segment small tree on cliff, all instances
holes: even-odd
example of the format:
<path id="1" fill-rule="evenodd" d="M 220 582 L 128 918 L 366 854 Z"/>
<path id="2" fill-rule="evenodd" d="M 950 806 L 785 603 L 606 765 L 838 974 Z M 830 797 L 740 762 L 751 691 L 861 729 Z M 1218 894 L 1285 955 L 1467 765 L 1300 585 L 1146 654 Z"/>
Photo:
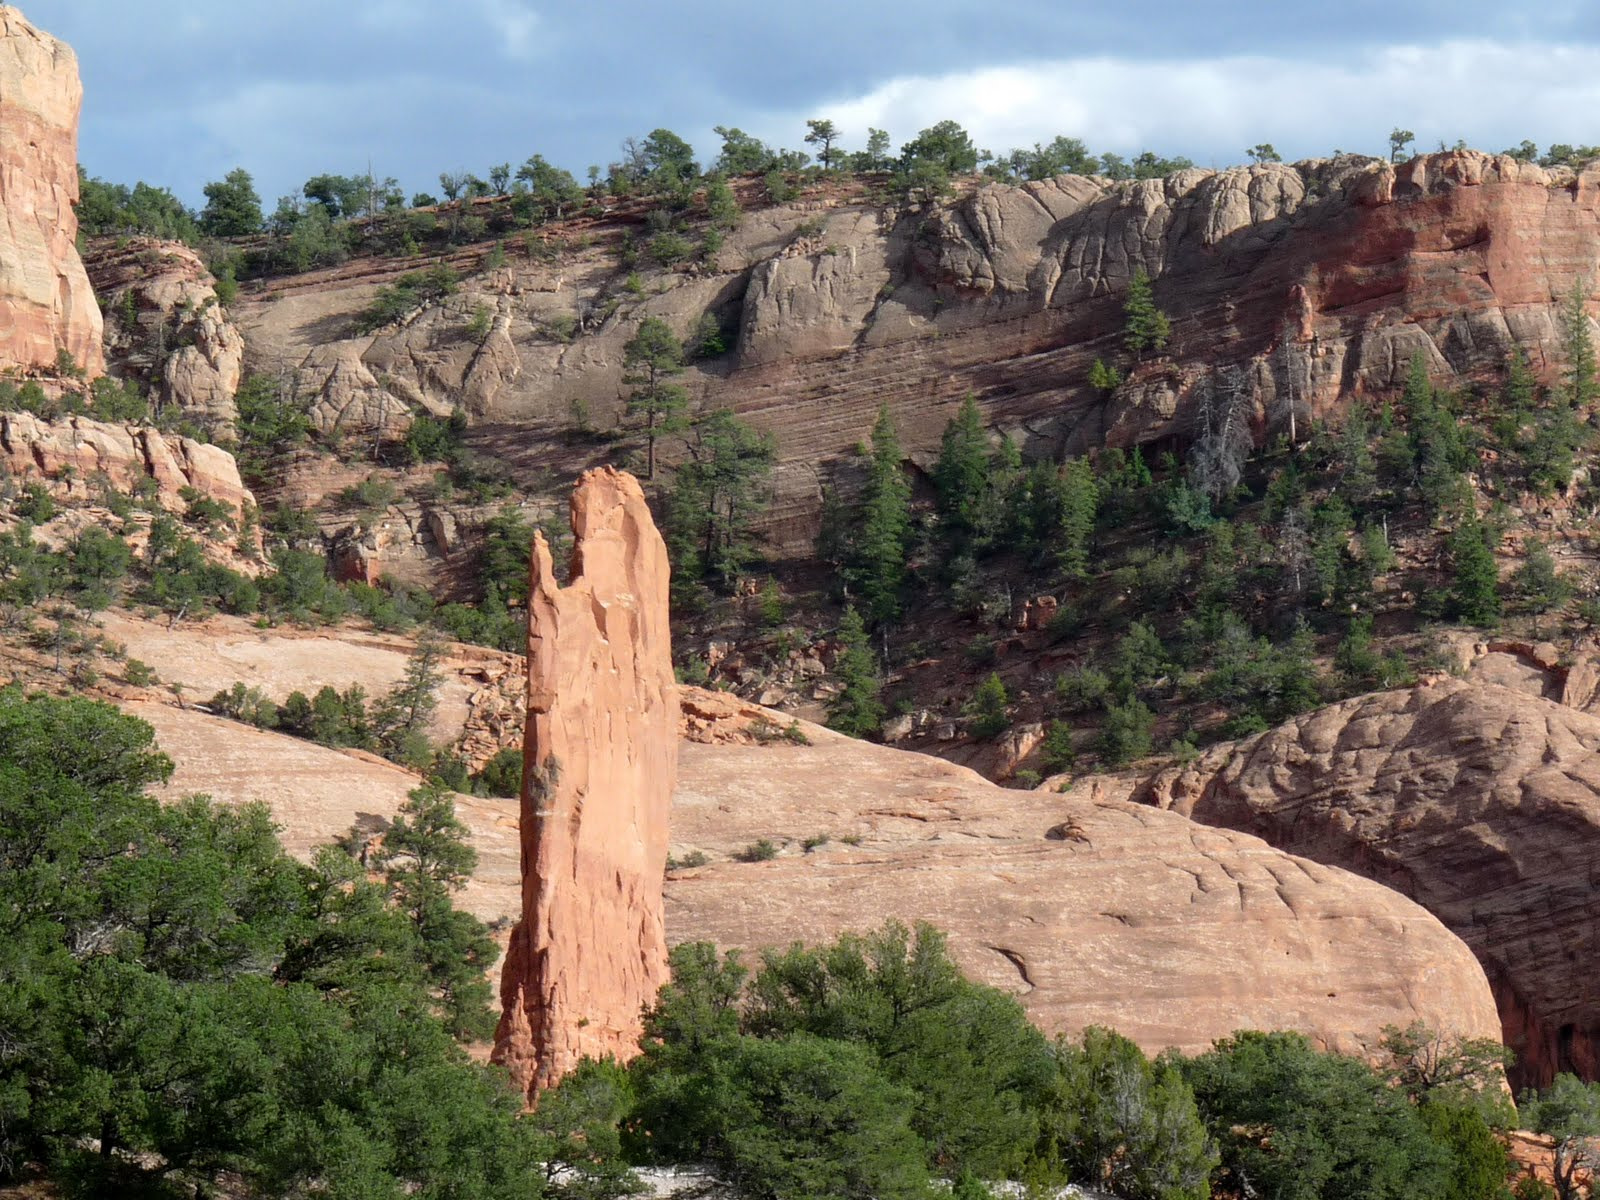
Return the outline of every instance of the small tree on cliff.
<path id="1" fill-rule="evenodd" d="M 1565 367 L 1563 374 L 1565 399 L 1572 407 L 1581 408 L 1593 401 L 1600 392 L 1600 376 L 1597 372 L 1596 355 L 1587 309 L 1588 290 L 1583 279 L 1578 277 L 1564 300 L 1560 315 L 1561 338 Z"/>
<path id="2" fill-rule="evenodd" d="M 683 347 L 668 325 L 657 317 L 646 317 L 624 348 L 624 382 L 634 387 L 627 404 L 627 412 L 642 422 L 647 448 L 647 477 L 653 480 L 656 475 L 656 448 L 658 437 L 681 429 L 689 398 L 687 390 L 669 380 L 683 371 Z"/>
<path id="3" fill-rule="evenodd" d="M 1579 1183 L 1579 1174 L 1587 1176 L 1600 1169 L 1600 1083 L 1585 1084 L 1572 1075 L 1563 1073 L 1542 1094 L 1525 1093 L 1520 1106 L 1521 1116 L 1532 1128 L 1555 1138 L 1553 1171 L 1558 1200 L 1576 1200 L 1587 1192 Z"/>
<path id="4" fill-rule="evenodd" d="M 242 168 L 237 168 L 227 174 L 223 180 L 209 183 L 203 187 L 207 202 L 200 216 L 201 231 L 215 237 L 247 236 L 259 232 L 263 221 L 260 199 L 255 189 L 251 174 Z"/>
<path id="5" fill-rule="evenodd" d="M 1141 267 L 1133 274 L 1124 306 L 1124 345 L 1138 362 L 1145 350 L 1159 351 L 1164 349 L 1170 335 L 1170 320 L 1155 304 L 1151 282 L 1146 272 Z"/>

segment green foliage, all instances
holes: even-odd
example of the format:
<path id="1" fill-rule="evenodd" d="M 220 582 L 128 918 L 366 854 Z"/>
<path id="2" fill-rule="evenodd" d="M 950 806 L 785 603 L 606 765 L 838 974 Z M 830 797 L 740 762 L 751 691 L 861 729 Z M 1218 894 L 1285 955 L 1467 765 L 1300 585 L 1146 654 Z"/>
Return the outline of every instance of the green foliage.
<path id="1" fill-rule="evenodd" d="M 971 731 L 974 737 L 981 739 L 991 739 L 1004 732 L 1011 724 L 1008 710 L 1009 698 L 1005 685 L 997 673 L 992 673 L 980 683 L 967 703 L 963 707 L 963 713 L 971 719 Z"/>
<path id="2" fill-rule="evenodd" d="M 515 1118 L 520 1103 L 496 1077 L 470 1062 L 431 1015 L 430 985 L 410 922 L 355 862 L 326 849 L 306 868 L 283 854 L 264 808 L 216 809 L 199 799 L 163 807 L 144 792 L 172 771 L 145 724 L 90 701 L 28 697 L 13 689 L 0 692 L 0 994 L 0 1022 L 12 1035 L 0 1069 L 0 1176 L 33 1161 L 77 1195 L 211 1195 L 225 1172 L 262 1195 L 299 1194 L 311 1180 L 330 1196 L 469 1195 L 489 1200 L 524 1195 L 532 1160 Z"/>
<path id="3" fill-rule="evenodd" d="M 1470 515 L 1446 539 L 1444 567 L 1448 580 L 1445 602 L 1449 615 L 1468 624 L 1489 629 L 1497 624 L 1501 615 L 1498 569 L 1488 541 L 1490 530 L 1474 515 Z"/>
<path id="4" fill-rule="evenodd" d="M 657 317 L 646 317 L 624 348 L 624 382 L 633 389 L 627 401 L 627 412 L 642 426 L 646 444 L 648 478 L 655 479 L 657 467 L 656 445 L 659 437 L 681 430 L 689 402 L 688 391 L 669 380 L 683 370 L 683 346 L 667 324 Z"/>
<path id="5" fill-rule="evenodd" d="M 1084 1032 L 1080 1046 L 1061 1040 L 1056 1047 L 1058 1073 L 1055 1096 L 1047 1112 L 1045 1135 L 1058 1148 L 1071 1177 L 1130 1200 L 1208 1200 L 1210 1175 L 1220 1158 L 1196 1107 L 1195 1097 L 1176 1065 L 1165 1060 L 1152 1065 L 1134 1043 L 1110 1030 L 1092 1027 Z"/>
<path id="6" fill-rule="evenodd" d="M 1154 713 L 1136 697 L 1108 706 L 1096 745 L 1101 756 L 1108 765 L 1117 767 L 1150 754 L 1153 749 Z"/>
<path id="7" fill-rule="evenodd" d="M 675 574 L 683 579 L 714 579 L 730 587 L 756 553 L 753 525 L 766 507 L 767 483 L 776 454 L 770 435 L 759 433 L 726 410 L 717 410 L 696 422 L 686 443 L 687 458 L 674 474 L 667 500 L 666 538 L 673 555 Z"/>
<path id="8" fill-rule="evenodd" d="M 864 737 L 876 732 L 881 725 L 885 710 L 880 698 L 881 682 L 861 616 L 853 606 L 848 606 L 842 616 L 838 636 L 840 648 L 833 665 L 832 673 L 839 689 L 828 703 L 828 727 L 855 737 Z"/>
<path id="9" fill-rule="evenodd" d="M 1047 725 L 1040 747 L 1040 757 L 1045 770 L 1052 774 L 1068 771 L 1075 767 L 1077 756 L 1076 744 L 1071 725 L 1055 719 Z"/>
<path id="10" fill-rule="evenodd" d="M 1423 1195 L 1444 1195 L 1451 1166 L 1443 1146 L 1432 1138 L 1417 1108 L 1401 1090 L 1390 1088 L 1380 1073 L 1358 1059 L 1319 1053 L 1300 1034 L 1247 1032 L 1218 1042 L 1213 1050 L 1183 1064 L 1183 1069 L 1221 1153 L 1223 1178 L 1237 1187 L 1245 1181 L 1260 1194 L 1287 1197 L 1361 1197 L 1365 1200 L 1398 1200 Z"/>
<path id="11" fill-rule="evenodd" d="M 1114 367 L 1109 366 L 1097 357 L 1091 367 L 1088 379 L 1089 386 L 1096 391 L 1107 393 L 1114 392 L 1122 383 L 1121 372 Z"/>
<path id="12" fill-rule="evenodd" d="M 255 463 L 308 441 L 313 426 L 308 413 L 271 377 L 257 374 L 247 377 L 234 399 L 239 413 L 237 425 L 241 451 L 247 462 Z"/>
<path id="13" fill-rule="evenodd" d="M 1597 369 L 1595 349 L 1587 309 L 1587 288 L 1583 279 L 1577 278 L 1564 301 L 1560 313 L 1560 329 L 1564 366 L 1562 379 L 1564 400 L 1573 408 L 1583 408 L 1591 404 L 1600 393 L 1600 373 Z"/>
<path id="14" fill-rule="evenodd" d="M 236 168 L 228 173 L 223 180 L 205 184 L 206 205 L 199 218 L 199 229 L 205 234 L 218 237 L 233 237 L 248 236 L 259 232 L 263 222 L 261 204 L 250 173 L 242 168 Z"/>
<path id="15" fill-rule="evenodd" d="M 179 199 L 166 189 L 139 182 L 132 189 L 90 176 L 79 166 L 80 200 L 77 209 L 80 231 L 89 236 L 141 234 L 194 244 L 199 240 L 199 230 L 193 216 Z"/>
<path id="16" fill-rule="evenodd" d="M 446 263 L 441 262 L 428 270 L 404 273 L 392 284 L 380 287 L 369 307 L 356 317 L 357 332 L 369 333 L 399 320 L 415 309 L 454 294 L 459 285 L 457 273 Z"/>
<path id="17" fill-rule="evenodd" d="M 461 891 L 477 864 L 477 854 L 467 842 L 468 828 L 455 816 L 454 801 L 446 788 L 430 783 L 411 792 L 384 835 L 381 846 L 372 856 L 371 865 L 382 873 L 392 902 L 408 918 L 416 935 L 420 959 L 435 1002 L 436 1013 L 455 1037 L 462 1040 L 487 1038 L 494 1030 L 495 1018 L 489 1007 L 493 992 L 486 973 L 499 954 L 487 928 L 474 917 L 453 907 L 450 896 Z"/>
<path id="18" fill-rule="evenodd" d="M 1170 322 L 1167 316 L 1156 306 L 1151 281 L 1143 269 L 1139 267 L 1133 274 L 1124 303 L 1124 346 L 1139 361 L 1146 350 L 1158 352 L 1164 349 L 1170 334 Z"/>
<path id="19" fill-rule="evenodd" d="M 480 770 L 473 778 L 474 793 L 504 798 L 517 798 L 521 792 L 523 768 L 523 754 L 519 748 L 507 747 L 498 751 Z"/>
<path id="20" fill-rule="evenodd" d="M 517 508 L 506 506 L 486 522 L 483 531 L 478 572 L 480 581 L 485 590 L 495 589 L 498 596 L 512 602 L 524 603 L 528 594 L 533 527 Z"/>
<path id="21" fill-rule="evenodd" d="M 846 582 L 864 601 L 868 618 L 875 623 L 894 620 L 901 611 L 901 591 L 905 578 L 910 532 L 911 485 L 902 468 L 903 453 L 893 420 L 886 406 L 881 407 L 872 431 L 868 481 L 853 525 L 845 576 Z"/>
<path id="22" fill-rule="evenodd" d="M 1600 1167 L 1600 1084 L 1584 1083 L 1570 1073 L 1557 1074 L 1550 1087 L 1539 1093 L 1524 1093 L 1519 1105 L 1522 1120 L 1529 1127 L 1554 1139 L 1553 1171 L 1557 1200 L 1575 1200 L 1584 1193 L 1579 1181 Z"/>
<path id="23" fill-rule="evenodd" d="M 1544 613 L 1563 606 L 1571 599 L 1574 589 L 1570 580 L 1560 573 L 1551 554 L 1542 542 L 1530 536 L 1524 541 L 1523 560 L 1512 577 L 1512 587 L 1522 607 L 1533 613 Z"/>
<path id="24" fill-rule="evenodd" d="M 777 845 L 770 840 L 764 838 L 749 844 L 733 856 L 737 862 L 752 863 L 771 861 L 776 858 L 780 852 Z"/>

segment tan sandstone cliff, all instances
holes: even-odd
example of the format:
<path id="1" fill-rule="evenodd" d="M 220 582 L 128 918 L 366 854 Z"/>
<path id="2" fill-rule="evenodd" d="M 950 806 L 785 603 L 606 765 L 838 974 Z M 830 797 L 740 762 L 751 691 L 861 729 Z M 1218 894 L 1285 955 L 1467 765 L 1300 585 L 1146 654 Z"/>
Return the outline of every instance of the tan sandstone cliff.
<path id="1" fill-rule="evenodd" d="M 1481 681 L 1443 680 L 1409 689 L 1374 694 L 1331 705 L 1243 742 L 1218 746 L 1186 766 L 1160 772 L 1139 789 L 1135 797 L 1211 825 L 1246 831 L 1299 855 L 1359 872 L 1414 898 L 1464 939 L 1483 963 L 1498 999 L 1505 1040 L 1517 1053 L 1516 1082 L 1544 1084 L 1559 1070 L 1574 1070 L 1591 1079 L 1600 1071 L 1600 900 L 1593 882 L 1600 854 L 1600 718 L 1520 689 Z"/>
<path id="2" fill-rule="evenodd" d="M 74 53 L 63 43 L 32 27 L 17 8 L 0 4 L 0 367 L 51 368 L 63 350 L 92 375 L 103 374 L 102 318 L 76 246 L 77 221 L 73 206 L 78 198 L 77 137 L 82 91 Z"/>
<path id="3" fill-rule="evenodd" d="M 560 585 L 545 539 L 537 535 L 532 558 L 528 626 L 528 708 L 522 805 L 522 914 L 510 943 L 502 978 L 502 1016 L 494 1053 L 529 1097 L 557 1081 L 585 1056 L 627 1059 L 638 1051 L 641 1013 L 666 977 L 666 938 L 662 914 L 662 883 L 667 853 L 669 808 L 677 769 L 677 692 L 670 652 L 667 553 L 635 478 L 609 468 L 585 473 L 571 499 L 573 550 L 570 584 Z"/>
<path id="4" fill-rule="evenodd" d="M 511 256 L 505 266 L 470 277 L 460 293 L 372 334 L 356 335 L 352 319 L 396 265 L 371 260 L 276 284 L 264 295 L 240 300 L 239 317 L 260 367 L 292 376 L 320 421 L 345 429 L 459 401 L 476 421 L 475 444 L 500 455 L 531 482 L 546 467 L 570 467 L 574 455 L 542 455 L 580 400 L 599 429 L 617 424 L 623 407 L 623 347 L 645 317 L 659 317 L 686 337 L 707 312 L 736 334 L 731 354 L 694 363 L 684 381 L 704 408 L 728 407 L 777 438 L 776 498 L 766 518 L 779 550 L 808 551 L 823 488 L 869 429 L 878 403 L 888 404 L 912 459 L 926 466 L 963 395 L 976 394 L 989 421 L 1035 453 L 1075 453 L 1098 445 L 1169 444 L 1190 436 L 1196 396 L 1234 368 L 1248 381 L 1256 436 L 1263 442 L 1360 398 L 1398 386 L 1414 353 L 1439 381 L 1454 384 L 1497 370 L 1514 344 L 1545 374 L 1560 366 L 1556 310 L 1576 279 L 1600 280 L 1600 168 L 1578 173 L 1467 151 L 1425 155 L 1399 166 L 1358 157 L 1177 173 L 1164 180 L 1119 182 L 1073 175 L 1017 186 L 987 183 L 951 202 L 926 208 L 880 208 L 842 193 L 749 212 L 705 267 L 650 273 L 642 292 L 629 291 L 614 247 L 586 230 L 553 258 Z M 1121 360 L 1122 303 L 1132 274 L 1145 270 L 1174 326 L 1168 355 L 1148 357 L 1111 396 L 1087 384 L 1093 359 Z M 479 305 L 493 313 L 493 332 L 481 346 L 460 333 Z M 572 338 L 551 336 L 560 321 L 576 327 Z M 566 236 L 557 226 L 542 232 L 552 245 Z M 479 256 L 462 253 L 459 266 L 471 271 Z"/>

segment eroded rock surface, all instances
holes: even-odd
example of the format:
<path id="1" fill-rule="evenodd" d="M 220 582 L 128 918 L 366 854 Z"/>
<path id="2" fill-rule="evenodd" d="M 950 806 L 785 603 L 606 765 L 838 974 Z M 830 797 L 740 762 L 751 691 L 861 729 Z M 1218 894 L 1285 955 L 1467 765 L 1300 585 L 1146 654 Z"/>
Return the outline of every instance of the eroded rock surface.
<path id="1" fill-rule="evenodd" d="M 512 937 L 502 978 L 503 1013 L 493 1053 L 530 1097 L 556 1082 L 584 1057 L 628 1059 L 638 1052 L 642 1012 L 666 978 L 666 941 L 662 915 L 662 883 L 667 852 L 669 809 L 676 776 L 679 716 L 668 623 L 668 559 L 640 487 L 632 476 L 608 468 L 585 473 L 571 499 L 574 544 L 570 584 L 561 586 L 543 535 L 534 538 L 529 604 L 528 703 L 522 809 L 523 915 Z"/>
<path id="2" fill-rule="evenodd" d="M 1450 680 L 1357 698 L 1322 709 L 1243 742 L 1216 747 L 1187 766 L 1158 773 L 1134 797 L 1212 825 L 1254 833 L 1293 853 L 1360 872 L 1414 898 L 1464 939 L 1482 962 L 1497 995 L 1506 1043 L 1516 1051 L 1515 1082 L 1543 1084 L 1562 1069 L 1593 1078 L 1600 1069 L 1600 893 L 1595 886 L 1595 864 L 1600 855 L 1600 719 L 1524 689 L 1476 680 Z"/>
<path id="3" fill-rule="evenodd" d="M 1091 1024 L 1112 1025 L 1152 1052 L 1171 1045 L 1195 1052 L 1239 1028 L 1301 1029 L 1326 1046 L 1352 1052 L 1371 1048 L 1384 1024 L 1418 1021 L 1466 1035 L 1496 1037 L 1499 1027 L 1489 986 L 1467 947 L 1418 905 L 1357 875 L 1276 850 L 1255 837 L 1198 824 L 1151 808 L 1099 798 L 1085 780 L 1069 794 L 1004 790 L 963 767 L 847 738 L 807 724 L 808 745 L 719 737 L 703 727 L 682 749 L 682 769 L 673 811 L 672 852 L 681 861 L 697 850 L 713 859 L 708 865 L 673 871 L 667 887 L 667 930 L 671 942 L 704 939 L 744 949 L 830 939 L 845 929 L 871 929 L 889 917 L 928 921 L 948 932 L 953 955 L 971 976 L 1015 993 L 1045 1030 L 1075 1032 Z M 686 704 L 701 727 L 716 710 L 750 728 L 750 705 Z M 781 848 L 770 862 L 728 861 L 760 838 Z"/>
<path id="4" fill-rule="evenodd" d="M 107 423 L 76 416 L 49 421 L 25 412 L 0 413 L 0 465 L 16 476 L 42 479 L 65 494 L 92 498 L 101 476 L 113 488 L 125 492 L 153 483 L 157 500 L 174 511 L 184 511 L 188 502 L 179 494 L 187 487 L 240 511 L 255 499 L 242 482 L 234 456 L 217 446 L 163 433 L 150 427 Z"/>
<path id="5" fill-rule="evenodd" d="M 182 243 L 143 237 L 100 241 L 91 248 L 88 263 L 89 275 L 111 318 L 107 330 L 107 346 L 119 368 L 145 377 L 157 390 L 162 403 L 174 405 L 191 417 L 230 431 L 237 415 L 234 399 L 242 379 L 245 342 L 218 299 L 215 279 L 195 251 Z"/>
<path id="6" fill-rule="evenodd" d="M 76 246 L 77 218 L 73 207 L 79 197 L 77 137 L 82 91 L 75 55 L 67 45 L 31 26 L 16 7 L 0 5 L 0 368 L 53 368 L 62 350 L 91 375 L 103 374 L 102 318 Z"/>

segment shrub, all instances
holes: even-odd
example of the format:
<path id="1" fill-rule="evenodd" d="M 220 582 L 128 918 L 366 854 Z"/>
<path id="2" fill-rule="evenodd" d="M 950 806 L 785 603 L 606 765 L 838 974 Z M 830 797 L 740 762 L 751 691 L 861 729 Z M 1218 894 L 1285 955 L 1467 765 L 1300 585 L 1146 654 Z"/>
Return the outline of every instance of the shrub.
<path id="1" fill-rule="evenodd" d="M 738 862 L 751 863 L 768 861 L 777 858 L 780 849 L 770 840 L 764 838 L 750 844 L 733 856 Z"/>

